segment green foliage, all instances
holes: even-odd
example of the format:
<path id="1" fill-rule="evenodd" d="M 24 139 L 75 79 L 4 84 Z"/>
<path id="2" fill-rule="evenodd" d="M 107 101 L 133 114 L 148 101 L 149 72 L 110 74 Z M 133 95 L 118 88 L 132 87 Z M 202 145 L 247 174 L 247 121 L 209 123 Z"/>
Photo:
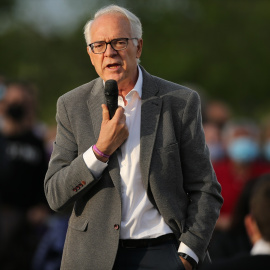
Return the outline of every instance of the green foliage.
<path id="1" fill-rule="evenodd" d="M 6 12 L 10 12 L 8 11 L 12 10 L 13 7 L 15 3 L 15 0 L 1 0 L 0 5 L 0 14 Z"/>
<path id="2" fill-rule="evenodd" d="M 269 112 L 269 96 L 270 82 L 268 78 L 270 58 L 269 50 L 270 46 L 269 24 L 270 16 L 270 3 L 266 1 L 190 1 L 168 0 L 165 5 L 163 1 L 141 1 L 117 1 L 138 15 L 142 21 L 144 34 L 144 45 L 141 64 L 151 73 L 169 80 L 186 85 L 193 85 L 207 97 L 221 99 L 227 102 L 238 116 L 245 116 L 259 119 Z M 83 35 L 83 25 L 89 18 L 81 18 L 81 23 L 77 30 L 68 35 L 55 35 L 46 36 L 41 34 L 30 25 L 24 24 L 16 24 L 16 19 L 10 28 L 0 34 L 0 72 L 8 78 L 15 78 L 28 79 L 36 83 L 40 91 L 40 118 L 47 123 L 54 123 L 56 101 L 59 96 L 68 91 L 95 78 L 96 74 L 86 51 L 86 46 Z M 94 13 L 88 3 L 89 13 Z"/>

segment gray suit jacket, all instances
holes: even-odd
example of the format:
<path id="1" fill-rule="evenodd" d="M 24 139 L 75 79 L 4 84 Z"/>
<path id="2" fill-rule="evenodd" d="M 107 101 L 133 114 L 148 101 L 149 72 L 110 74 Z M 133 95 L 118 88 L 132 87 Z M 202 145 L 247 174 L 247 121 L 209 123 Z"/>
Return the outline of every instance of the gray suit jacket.
<path id="1" fill-rule="evenodd" d="M 151 75 L 142 68 L 143 74 L 142 104 L 141 111 L 141 163 L 142 181 L 150 200 L 159 211 L 178 239 L 187 245 L 203 260 L 223 201 L 220 193 L 221 189 L 210 162 L 201 122 L 200 101 L 197 93 L 184 87 L 164 80 Z M 121 188 L 119 168 L 116 152 L 111 157 L 107 167 L 99 179 L 95 179 L 85 164 L 82 155 L 91 145 L 95 144 L 99 135 L 102 118 L 101 104 L 105 102 L 102 78 L 98 78 L 61 96 L 57 103 L 57 135 L 45 180 L 45 193 L 50 207 L 56 211 L 71 211 L 62 262 L 62 269 L 67 270 L 102 269 L 112 269 L 117 252 L 119 237 L 119 230 L 117 224 L 121 224 Z"/>

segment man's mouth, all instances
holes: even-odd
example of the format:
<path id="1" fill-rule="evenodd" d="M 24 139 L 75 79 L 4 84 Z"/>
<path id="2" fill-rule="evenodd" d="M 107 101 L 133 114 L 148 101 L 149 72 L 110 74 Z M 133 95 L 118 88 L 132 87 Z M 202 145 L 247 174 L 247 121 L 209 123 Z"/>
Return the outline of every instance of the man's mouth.
<path id="1" fill-rule="evenodd" d="M 106 68 L 111 69 L 116 69 L 121 65 L 119 64 L 116 63 L 112 64 L 108 64 L 106 67 Z"/>

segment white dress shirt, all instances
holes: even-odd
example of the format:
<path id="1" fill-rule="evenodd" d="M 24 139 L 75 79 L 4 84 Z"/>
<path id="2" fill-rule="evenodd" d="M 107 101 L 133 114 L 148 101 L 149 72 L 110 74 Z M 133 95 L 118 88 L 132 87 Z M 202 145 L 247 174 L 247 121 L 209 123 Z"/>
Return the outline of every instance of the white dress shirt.
<path id="1" fill-rule="evenodd" d="M 261 239 L 257 241 L 254 245 L 251 251 L 251 255 L 270 255 L 270 242 L 268 242 L 262 239 Z"/>
<path id="2" fill-rule="evenodd" d="M 147 193 L 143 186 L 140 167 L 140 138 L 141 116 L 141 106 L 142 84 L 143 80 L 142 73 L 139 67 L 139 76 L 135 86 L 126 96 L 127 105 L 125 105 L 121 96 L 118 97 L 118 105 L 123 107 L 125 110 L 126 122 L 129 132 L 129 136 L 125 142 L 121 145 L 120 150 L 117 155 L 120 169 L 121 183 L 122 215 L 120 234 L 120 239 L 132 239 L 153 238 L 173 232 L 165 222 L 163 218 L 147 197 Z M 98 178 L 102 174 L 103 170 L 107 167 L 107 163 L 103 163 L 96 158 L 91 147 L 82 155 L 87 166 L 93 175 Z M 198 258 L 194 252 L 187 246 L 183 243 L 180 243 L 179 252 L 183 252 L 194 258 L 198 263 Z"/>

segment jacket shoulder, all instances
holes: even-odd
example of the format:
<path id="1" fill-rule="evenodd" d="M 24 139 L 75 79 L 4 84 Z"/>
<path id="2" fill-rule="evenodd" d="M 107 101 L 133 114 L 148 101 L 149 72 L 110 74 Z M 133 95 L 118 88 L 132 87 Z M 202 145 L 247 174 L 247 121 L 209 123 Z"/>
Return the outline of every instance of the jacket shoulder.
<path id="1" fill-rule="evenodd" d="M 164 95 L 176 92 L 177 93 L 182 95 L 186 95 L 188 96 L 193 93 L 195 93 L 197 92 L 187 87 L 170 81 L 154 76 L 152 76 L 159 90 L 160 95 Z"/>
<path id="2" fill-rule="evenodd" d="M 101 82 L 103 81 L 99 78 L 97 78 L 87 83 L 77 87 L 65 93 L 59 97 L 59 101 L 61 99 L 65 100 L 65 102 L 70 102 L 68 101 L 76 102 L 79 98 L 80 100 L 88 97 L 91 92 L 92 92 L 96 85 L 100 83 L 101 80 Z"/>
<path id="3" fill-rule="evenodd" d="M 146 91 L 148 91 L 150 87 L 152 90 L 154 87 L 153 93 L 158 93 L 159 96 L 161 96 L 172 93 L 176 93 L 178 92 L 184 95 L 189 95 L 195 91 L 189 88 L 179 84 L 173 82 L 148 73 L 142 66 L 139 67 L 141 68 L 143 75 L 143 84 L 145 87 Z"/>

